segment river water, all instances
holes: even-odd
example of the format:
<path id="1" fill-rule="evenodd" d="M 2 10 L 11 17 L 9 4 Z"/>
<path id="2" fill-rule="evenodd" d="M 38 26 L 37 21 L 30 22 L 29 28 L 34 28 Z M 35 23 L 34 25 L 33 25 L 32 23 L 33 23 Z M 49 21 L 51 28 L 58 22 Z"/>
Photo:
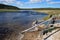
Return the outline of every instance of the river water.
<path id="1" fill-rule="evenodd" d="M 9 27 L 14 29 L 18 29 L 18 30 L 22 31 L 30 27 L 32 27 L 32 22 L 36 21 L 34 20 L 39 20 L 48 15 L 46 14 L 37 12 L 31 11 L 19 11 L 17 12 L 0 12 L 0 27 Z"/>

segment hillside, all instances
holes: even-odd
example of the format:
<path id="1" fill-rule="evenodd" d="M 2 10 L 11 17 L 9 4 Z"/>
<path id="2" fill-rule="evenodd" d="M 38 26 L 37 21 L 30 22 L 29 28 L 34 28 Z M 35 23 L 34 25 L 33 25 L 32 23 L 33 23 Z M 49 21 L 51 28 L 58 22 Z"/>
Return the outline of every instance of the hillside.
<path id="1" fill-rule="evenodd" d="M 19 11 L 19 8 L 14 6 L 2 4 L 0 4 L 0 9 L 16 9 L 17 10 L 18 9 Z"/>
<path id="2" fill-rule="evenodd" d="M 22 8 L 22 10 L 60 10 L 60 8 Z"/>

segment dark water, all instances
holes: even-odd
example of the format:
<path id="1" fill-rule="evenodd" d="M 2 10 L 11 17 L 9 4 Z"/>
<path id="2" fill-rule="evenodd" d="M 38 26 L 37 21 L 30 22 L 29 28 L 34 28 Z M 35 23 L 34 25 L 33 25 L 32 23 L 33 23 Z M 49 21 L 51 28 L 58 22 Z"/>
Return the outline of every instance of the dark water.
<path id="1" fill-rule="evenodd" d="M 47 16 L 47 14 L 41 13 L 30 11 L 19 11 L 17 12 L 0 12 L 0 27 L 9 27 L 13 29 L 20 30 L 21 31 L 26 29 L 30 27 L 32 27 L 32 22 L 36 21 L 34 20 L 39 20 L 46 16 Z"/>

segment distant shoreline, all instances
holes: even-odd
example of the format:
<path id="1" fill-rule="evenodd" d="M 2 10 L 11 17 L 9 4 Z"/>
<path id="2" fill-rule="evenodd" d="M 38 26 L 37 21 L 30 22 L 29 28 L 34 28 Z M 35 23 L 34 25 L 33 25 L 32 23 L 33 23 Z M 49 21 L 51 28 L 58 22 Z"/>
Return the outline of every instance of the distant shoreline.
<path id="1" fill-rule="evenodd" d="M 43 10 L 40 9 L 36 10 L 38 9 L 34 10 L 33 8 L 33 11 L 38 12 L 42 12 L 50 15 L 53 14 L 51 15 L 56 14 L 60 14 L 60 10 L 56 10 L 58 9 L 55 10 L 51 9 L 52 10 L 46 9 L 48 10 L 43 9 Z M 16 12 L 22 10 L 26 10 L 24 9 L 19 9 L 21 10 L 15 9 L 0 9 L 0 12 Z"/>
<path id="2" fill-rule="evenodd" d="M 14 10 L 10 9 L 0 9 L 0 12 L 13 12 L 20 11 L 16 9 L 17 10 L 13 9 Z"/>

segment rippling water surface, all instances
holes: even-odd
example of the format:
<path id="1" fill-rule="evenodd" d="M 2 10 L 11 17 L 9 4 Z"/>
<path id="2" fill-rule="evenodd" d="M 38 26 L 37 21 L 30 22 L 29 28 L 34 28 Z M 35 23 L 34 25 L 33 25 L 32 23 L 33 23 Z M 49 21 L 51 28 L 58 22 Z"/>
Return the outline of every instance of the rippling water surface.
<path id="1" fill-rule="evenodd" d="M 20 11 L 16 12 L 0 12 L 0 27 L 9 27 L 15 29 L 17 29 L 21 31 L 26 29 L 30 27 L 32 27 L 32 22 L 36 20 L 39 20 L 44 17 L 48 15 L 47 14 L 41 13 L 30 11 Z"/>

